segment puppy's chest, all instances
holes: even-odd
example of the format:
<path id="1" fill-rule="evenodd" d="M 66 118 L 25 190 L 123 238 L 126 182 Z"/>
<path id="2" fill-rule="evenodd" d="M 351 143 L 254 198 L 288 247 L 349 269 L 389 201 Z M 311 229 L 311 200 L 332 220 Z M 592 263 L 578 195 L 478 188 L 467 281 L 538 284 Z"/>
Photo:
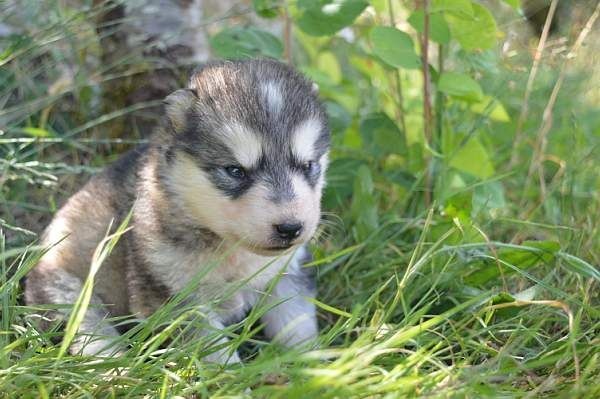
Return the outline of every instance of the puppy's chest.
<path id="1" fill-rule="evenodd" d="M 257 255 L 240 248 L 226 248 L 217 251 L 213 250 L 191 251 L 183 249 L 164 243 L 157 243 L 147 254 L 153 273 L 174 293 L 180 291 L 192 282 L 196 282 L 198 286 L 194 291 L 201 299 L 210 300 L 216 295 L 223 294 L 228 288 L 242 292 L 262 292 L 289 260 L 287 257 L 277 258 L 266 257 Z"/>

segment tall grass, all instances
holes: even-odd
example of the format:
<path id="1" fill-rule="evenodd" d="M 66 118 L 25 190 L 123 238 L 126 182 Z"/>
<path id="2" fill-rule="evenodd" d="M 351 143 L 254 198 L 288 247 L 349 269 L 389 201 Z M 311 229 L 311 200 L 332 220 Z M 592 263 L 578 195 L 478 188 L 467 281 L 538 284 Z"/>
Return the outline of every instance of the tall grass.
<path id="1" fill-rule="evenodd" d="M 92 21 L 99 8 L 75 9 L 59 1 L 46 1 L 22 34 L 2 38 L 0 42 L 0 267 L 0 397 L 258 397 L 309 398 L 430 396 L 435 397 L 600 397 L 600 310 L 599 306 L 600 220 L 599 176 L 600 118 L 584 92 L 598 87 L 585 70 L 594 69 L 579 56 L 568 66 L 566 78 L 554 105 L 555 125 L 547 140 L 552 155 L 538 161 L 544 164 L 543 184 L 528 175 L 535 129 L 558 76 L 550 58 L 543 58 L 537 68 L 537 86 L 527 94 L 529 108 L 522 122 L 520 142 L 513 146 L 517 118 L 511 123 L 500 125 L 465 118 L 464 109 L 452 103 L 442 104 L 444 123 L 470 131 L 490 131 L 498 172 L 491 180 L 470 182 L 450 195 L 433 196 L 430 207 L 422 204 L 426 176 L 404 191 L 391 189 L 383 178 L 386 171 L 374 168 L 367 202 L 376 204 L 376 227 L 362 231 L 356 214 L 364 205 L 342 193 L 344 182 L 355 181 L 357 168 L 333 168 L 329 177 L 328 210 L 320 237 L 313 244 L 316 260 L 305 266 L 316 269 L 319 291 L 316 302 L 321 333 L 315 346 L 308 351 L 285 350 L 263 340 L 259 316 L 268 310 L 266 304 L 257 305 L 244 320 L 225 329 L 189 340 L 192 331 L 206 327 L 201 309 L 186 305 L 185 298 L 194 287 L 194 282 L 149 318 L 137 322 L 113 343 L 123 354 L 104 359 L 66 354 L 94 281 L 92 272 L 77 303 L 73 305 L 72 319 L 64 325 L 42 332 L 37 326 L 43 308 L 23 305 L 21 281 L 46 249 L 38 247 L 36 237 L 62 201 L 77 189 L 80 182 L 111 160 L 128 145 L 145 140 L 136 136 L 110 139 L 102 130 L 109 122 L 156 103 L 143 103 L 105 113 L 96 102 L 101 83 L 116 78 L 93 61 L 99 57 Z M 531 65 L 529 57 L 520 55 L 501 83 L 483 75 L 482 80 L 514 116 L 521 113 L 524 90 L 503 90 L 510 82 L 525 89 Z M 459 212 L 461 202 L 477 190 L 490 190 L 489 182 L 502 182 L 505 187 L 503 203 L 484 205 L 467 217 Z M 203 357 L 224 347 L 241 352 L 244 363 L 224 366 L 202 362 Z M 420 94 L 420 85 L 399 75 L 410 118 L 415 94 Z M 102 259 L 116 242 L 116 235 L 100 246 L 92 271 L 102 270 Z M 343 138 L 335 136 L 334 162 L 358 151 L 343 147 Z M 64 64 L 79 69 L 73 79 L 61 77 Z M 7 22 L 17 12 L 8 1 L 1 11 Z M 438 162 L 438 176 L 445 176 L 447 164 Z M 130 325 L 132 318 L 106 321 Z M 512 157 L 526 161 L 509 163 Z"/>

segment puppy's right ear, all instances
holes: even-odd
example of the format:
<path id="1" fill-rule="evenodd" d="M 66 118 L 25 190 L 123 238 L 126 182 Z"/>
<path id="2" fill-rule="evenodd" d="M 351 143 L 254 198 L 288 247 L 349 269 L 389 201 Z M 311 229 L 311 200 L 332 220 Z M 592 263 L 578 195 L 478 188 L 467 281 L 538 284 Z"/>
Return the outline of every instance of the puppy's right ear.
<path id="1" fill-rule="evenodd" d="M 165 106 L 166 115 L 172 127 L 176 132 L 180 132 L 185 128 L 186 122 L 186 116 L 189 110 L 193 105 L 197 97 L 194 91 L 190 89 L 180 89 L 167 96 L 163 102 Z"/>

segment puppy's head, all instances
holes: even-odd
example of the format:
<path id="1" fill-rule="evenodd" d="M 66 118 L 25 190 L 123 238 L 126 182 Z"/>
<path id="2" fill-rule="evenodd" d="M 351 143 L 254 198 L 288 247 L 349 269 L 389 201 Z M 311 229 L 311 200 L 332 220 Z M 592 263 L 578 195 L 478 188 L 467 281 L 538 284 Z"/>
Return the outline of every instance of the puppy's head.
<path id="1" fill-rule="evenodd" d="M 166 98 L 167 129 L 171 133 L 166 156 L 169 189 L 180 202 L 190 219 L 224 238 L 238 242 L 254 252 L 265 254 L 273 254 L 307 241 L 315 233 L 320 217 L 320 203 L 329 146 L 329 134 L 325 113 L 317 98 L 313 84 L 284 64 L 274 61 L 255 60 L 250 61 L 209 64 L 193 75 L 188 89 L 179 90 Z"/>

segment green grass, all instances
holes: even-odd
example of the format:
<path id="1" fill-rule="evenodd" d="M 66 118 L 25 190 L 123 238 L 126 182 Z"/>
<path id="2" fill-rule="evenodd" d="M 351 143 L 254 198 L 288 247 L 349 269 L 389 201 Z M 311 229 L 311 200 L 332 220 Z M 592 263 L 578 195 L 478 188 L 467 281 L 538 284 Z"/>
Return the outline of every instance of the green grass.
<path id="1" fill-rule="evenodd" d="M 299 66 L 318 79 L 332 118 L 333 147 L 322 232 L 312 244 L 318 283 L 317 307 L 321 334 L 315 347 L 303 352 L 280 349 L 263 339 L 258 321 L 266 306 L 258 306 L 240 323 L 191 341 L 185 338 L 204 325 L 201 309 L 181 305 L 185 291 L 118 339 L 114 346 L 129 348 L 120 356 L 104 359 L 68 355 L 60 338 L 73 339 L 81 314 L 88 306 L 93 272 L 66 326 L 44 332 L 36 328 L 38 308 L 23 306 L 20 280 L 36 263 L 44 249 L 36 246 L 38 235 L 59 206 L 87 178 L 133 143 L 145 140 L 134 133 L 116 139 L 105 132 L 112 124 L 159 102 L 136 104 L 106 112 L 99 105 L 99 87 L 116 72 L 93 63 L 100 57 L 98 39 L 91 23 L 95 10 L 77 9 L 48 0 L 20 34 L 0 39 L 0 49 L 0 397 L 253 397 L 308 398 L 370 397 L 600 397 L 600 173 L 600 115 L 598 107 L 597 27 L 589 35 L 583 50 L 567 65 L 565 79 L 553 110 L 553 122 L 541 160 L 543 172 L 530 173 L 543 115 L 565 54 L 548 55 L 542 60 L 518 144 L 513 144 L 531 65 L 527 44 L 517 48 L 515 57 L 503 55 L 499 49 L 466 54 L 453 45 L 445 50 L 447 64 L 474 75 L 486 94 L 501 102 L 511 120 L 493 120 L 490 107 L 478 113 L 454 98 L 440 95 L 436 108 L 442 115 L 430 149 L 424 147 L 421 132 L 422 95 L 419 71 L 400 71 L 406 132 L 380 118 L 374 118 L 403 139 L 405 146 L 368 141 L 366 116 L 383 110 L 400 127 L 394 111 L 398 104 L 395 74 L 378 65 L 370 66 L 364 25 L 383 24 L 381 14 L 358 21 L 355 45 L 333 38 L 312 39 L 296 31 Z M 243 364 L 224 367 L 202 362 L 204 356 L 219 349 L 221 333 L 232 338 L 227 345 L 244 356 Z M 321 53 L 332 54 L 347 77 L 332 83 L 331 63 L 317 60 Z M 77 66 L 77 74 L 61 89 L 56 89 L 61 65 Z M 106 239 L 92 265 L 94 273 L 115 243 L 119 235 Z M 500 28 L 510 32 L 519 21 L 500 12 L 497 17 Z M 146 61 L 128 59 L 132 72 Z M 15 10 L 0 4 L 7 21 Z M 430 204 L 423 192 L 431 187 Z M 492 172 L 480 174 L 486 164 Z"/>

